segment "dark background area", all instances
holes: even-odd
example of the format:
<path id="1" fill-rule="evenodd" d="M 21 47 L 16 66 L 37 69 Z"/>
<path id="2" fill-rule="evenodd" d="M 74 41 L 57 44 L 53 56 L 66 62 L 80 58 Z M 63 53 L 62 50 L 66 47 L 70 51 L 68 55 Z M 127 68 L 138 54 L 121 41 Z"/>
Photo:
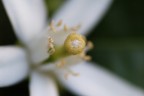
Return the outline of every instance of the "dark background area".
<path id="1" fill-rule="evenodd" d="M 93 61 L 97 63 L 116 74 L 121 77 L 125 79 L 133 84 L 138 86 L 142 88 L 144 88 L 144 0 L 115 0 L 111 7 L 105 16 L 101 21 L 100 24 L 93 29 L 91 34 L 89 34 L 88 39 L 89 39 L 94 42 L 95 48 L 91 51 L 88 53 L 93 56 Z M 2 3 L 0 0 L 0 46 L 11 45 L 15 44 L 17 40 L 9 20 L 2 5 Z M 0 96 L 28 96 L 28 80 L 25 80 L 20 83 L 16 85 L 10 87 L 4 88 L 0 88 Z M 49 6 L 50 17 L 54 12 L 61 4 L 64 0 L 47 0 L 46 2 Z M 61 96 L 75 96 L 75 95 L 66 90 L 64 91 L 59 91 L 61 92 Z"/>

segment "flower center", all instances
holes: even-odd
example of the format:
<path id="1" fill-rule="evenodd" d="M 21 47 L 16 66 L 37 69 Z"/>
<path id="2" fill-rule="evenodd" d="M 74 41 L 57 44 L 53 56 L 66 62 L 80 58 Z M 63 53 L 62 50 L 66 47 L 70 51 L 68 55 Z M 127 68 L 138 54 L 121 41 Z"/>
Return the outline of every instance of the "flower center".
<path id="1" fill-rule="evenodd" d="M 72 75 L 76 75 L 76 73 L 72 71 L 67 68 L 69 64 L 73 62 L 74 61 L 78 61 L 75 59 L 84 60 L 90 60 L 91 58 L 90 56 L 86 55 L 86 52 L 91 49 L 93 48 L 93 44 L 91 42 L 87 41 L 86 40 L 84 36 L 80 34 L 77 33 L 78 29 L 79 29 L 80 25 L 72 27 L 67 27 L 69 26 L 65 25 L 62 27 L 60 26 L 62 26 L 62 21 L 60 21 L 56 24 L 53 23 L 55 22 L 51 22 L 50 26 L 49 27 L 49 32 L 51 32 L 55 34 L 63 33 L 65 34 L 69 34 L 67 35 L 61 39 L 60 40 L 61 36 L 60 38 L 61 35 L 55 36 L 54 34 L 53 38 L 51 35 L 48 39 L 48 52 L 50 55 L 50 57 L 42 63 L 45 64 L 51 62 L 56 63 L 56 65 L 60 68 L 62 68 L 68 70 L 68 73 L 71 73 Z M 59 41 L 63 42 L 59 46 L 57 42 L 59 42 Z M 68 58 L 70 57 L 70 59 L 66 59 Z M 61 30 L 60 27 L 62 28 Z M 54 41 L 58 41 L 56 42 Z M 76 62 L 75 63 L 76 65 Z"/>

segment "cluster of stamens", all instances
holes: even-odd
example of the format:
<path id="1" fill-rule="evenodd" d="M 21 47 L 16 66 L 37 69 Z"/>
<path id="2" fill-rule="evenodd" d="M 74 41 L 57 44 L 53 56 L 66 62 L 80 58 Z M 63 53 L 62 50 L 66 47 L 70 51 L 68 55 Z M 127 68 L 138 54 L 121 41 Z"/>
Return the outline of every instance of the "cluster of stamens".
<path id="1" fill-rule="evenodd" d="M 50 37 L 48 39 L 48 53 L 51 55 L 55 52 L 54 43 L 53 39 Z"/>
<path id="2" fill-rule="evenodd" d="M 79 25 L 72 27 L 68 27 L 68 25 L 64 24 L 63 23 L 61 19 L 59 22 L 55 24 L 55 23 L 56 22 L 52 21 L 49 26 L 49 31 L 56 33 L 59 32 L 58 27 L 59 27 L 63 26 L 61 31 L 65 32 L 69 32 L 69 34 L 63 43 L 63 45 L 61 45 L 65 51 L 68 55 L 67 56 L 75 55 L 80 57 L 82 59 L 88 61 L 86 60 L 91 60 L 91 57 L 87 55 L 86 56 L 86 52 L 93 48 L 93 46 L 92 42 L 89 41 L 87 42 L 84 36 L 77 33 L 77 32 L 80 28 L 81 25 Z M 75 76 L 79 76 L 77 75 L 79 74 L 74 72 L 68 68 L 67 68 L 66 64 L 69 63 L 65 61 L 65 56 L 64 58 L 60 58 L 59 62 L 56 64 L 58 68 L 62 68 L 66 70 L 67 74 L 66 72 L 65 77 L 66 79 L 69 75 L 70 74 Z M 52 56 L 57 50 L 55 49 L 55 45 L 56 46 L 54 41 L 52 37 L 49 37 L 48 40 L 48 53 Z"/>

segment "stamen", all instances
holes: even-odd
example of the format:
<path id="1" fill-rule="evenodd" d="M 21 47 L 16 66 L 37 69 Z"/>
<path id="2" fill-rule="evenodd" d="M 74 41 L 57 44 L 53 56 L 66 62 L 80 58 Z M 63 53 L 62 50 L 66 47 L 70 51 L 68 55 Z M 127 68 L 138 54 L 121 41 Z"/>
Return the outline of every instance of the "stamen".
<path id="1" fill-rule="evenodd" d="M 83 57 L 84 60 L 89 61 L 92 59 L 91 56 L 87 55 Z"/>
<path id="2" fill-rule="evenodd" d="M 66 63 L 64 59 L 61 59 L 59 63 L 55 65 L 59 68 L 63 68 L 66 72 L 64 75 L 65 79 L 68 79 L 68 76 L 71 75 L 75 76 L 79 76 L 79 73 L 77 73 L 66 67 Z"/>
<path id="3" fill-rule="evenodd" d="M 67 32 L 69 28 L 68 27 L 65 23 L 64 27 L 64 31 Z"/>
<path id="4" fill-rule="evenodd" d="M 54 31 L 52 32 L 57 32 L 56 28 L 54 26 L 54 21 L 52 20 L 49 27 L 50 27 L 50 30 Z"/>
<path id="5" fill-rule="evenodd" d="M 63 21 L 61 19 L 57 24 L 58 28 L 59 27 L 62 25 Z"/>
<path id="6" fill-rule="evenodd" d="M 54 42 L 52 38 L 50 36 L 48 39 L 48 52 L 51 56 L 55 51 L 55 50 L 53 42 Z"/>
<path id="7" fill-rule="evenodd" d="M 65 79 L 67 80 L 70 75 L 77 76 L 79 76 L 81 74 L 74 72 L 68 68 L 66 68 L 64 69 L 68 72 L 64 74 Z"/>
<path id="8" fill-rule="evenodd" d="M 88 41 L 86 47 L 85 48 L 85 52 L 87 52 L 92 49 L 94 48 L 94 46 L 92 42 L 90 41 Z"/>
<path id="9" fill-rule="evenodd" d="M 81 25 L 80 24 L 71 28 L 72 31 L 78 31 L 80 29 Z"/>
<path id="10" fill-rule="evenodd" d="M 60 68 L 64 67 L 66 63 L 64 59 L 60 59 L 62 60 L 57 64 L 55 65 Z"/>
<path id="11" fill-rule="evenodd" d="M 79 73 L 77 73 L 67 68 L 66 68 L 68 72 L 74 76 L 79 76 Z"/>
<path id="12" fill-rule="evenodd" d="M 83 52 L 79 55 L 83 60 L 88 61 L 90 61 L 92 59 L 91 56 L 85 54 L 87 53 Z"/>
<path id="13" fill-rule="evenodd" d="M 90 41 L 89 42 L 88 40 L 87 45 L 89 48 L 89 49 L 93 49 L 94 47 L 93 43 Z"/>

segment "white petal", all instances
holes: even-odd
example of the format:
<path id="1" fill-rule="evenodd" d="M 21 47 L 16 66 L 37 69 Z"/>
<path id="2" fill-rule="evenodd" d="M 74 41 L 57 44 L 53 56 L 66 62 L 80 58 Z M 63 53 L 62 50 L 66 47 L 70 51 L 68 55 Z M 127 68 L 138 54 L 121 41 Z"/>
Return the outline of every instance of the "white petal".
<path id="1" fill-rule="evenodd" d="M 109 6 L 112 2 L 112 0 L 89 0 L 91 1 L 87 0 L 68 0 L 64 6 L 57 12 L 59 13 L 56 13 L 53 19 L 57 21 L 61 19 L 67 24 L 71 26 L 77 25 L 78 24 L 82 24 L 82 26 L 80 30 L 78 31 L 83 34 L 87 34 L 88 31 L 96 25 L 94 24 L 98 24 L 98 23 L 103 16 L 104 14 L 107 10 Z"/>
<path id="2" fill-rule="evenodd" d="M 46 14 L 43 2 L 43 0 L 3 0 L 3 3 L 5 7 L 11 21 L 16 32 L 16 33 L 21 40 L 25 43 L 29 43 L 29 40 L 36 35 L 36 34 L 41 32 L 46 25 Z"/>
<path id="3" fill-rule="evenodd" d="M 89 63 L 84 63 L 74 67 L 75 71 L 80 73 L 80 76 L 78 77 L 74 77 L 70 76 L 66 81 L 60 74 L 58 75 L 60 79 L 65 86 L 66 87 L 81 96 L 144 96 L 144 91 L 138 88 L 133 86 L 127 82 L 112 74 L 108 71 L 98 66 L 95 66 Z"/>
<path id="4" fill-rule="evenodd" d="M 16 83 L 20 81 L 26 77 L 28 73 L 28 63 L 26 57 L 25 51 L 23 49 L 16 47 L 8 46 L 4 46 L 6 47 L 0 47 L 0 87 L 7 86 L 9 86 Z"/>
<path id="5" fill-rule="evenodd" d="M 30 96 L 58 96 L 58 93 L 57 88 L 55 84 L 55 83 L 51 77 L 45 74 L 44 74 L 34 71 L 33 73 L 32 71 L 30 83 L 29 89 L 30 87 Z"/>
<path id="6" fill-rule="evenodd" d="M 47 45 L 45 43 L 46 40 L 44 41 L 45 38 L 43 37 L 42 36 L 44 30 L 47 25 L 46 14 L 46 12 L 43 0 L 3 0 L 4 5 L 8 14 L 12 24 L 13 24 L 13 26 L 17 35 L 24 44 L 28 47 L 30 51 L 32 56 L 32 60 L 34 63 L 38 63 L 47 58 L 48 56 L 47 52 Z"/>
<path id="7" fill-rule="evenodd" d="M 48 52 L 48 40 L 47 33 L 48 32 L 44 31 L 42 33 L 38 35 L 33 38 L 33 44 L 32 42 L 29 46 L 29 52 L 32 54 L 30 54 L 32 62 L 34 63 L 32 64 L 40 64 L 40 62 L 41 62 L 46 59 L 47 59 L 49 55 Z"/>

